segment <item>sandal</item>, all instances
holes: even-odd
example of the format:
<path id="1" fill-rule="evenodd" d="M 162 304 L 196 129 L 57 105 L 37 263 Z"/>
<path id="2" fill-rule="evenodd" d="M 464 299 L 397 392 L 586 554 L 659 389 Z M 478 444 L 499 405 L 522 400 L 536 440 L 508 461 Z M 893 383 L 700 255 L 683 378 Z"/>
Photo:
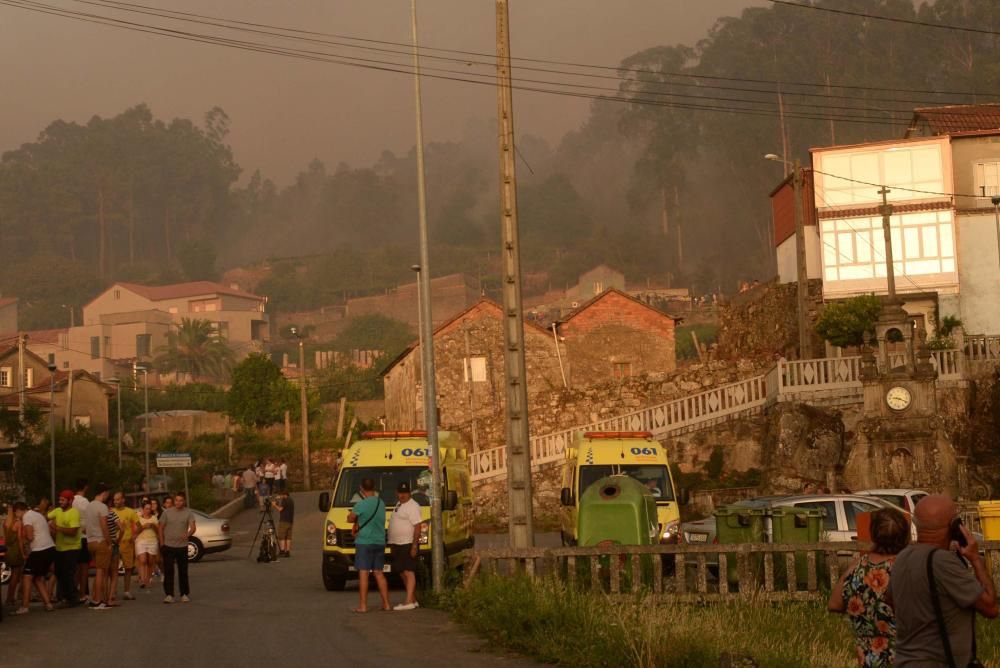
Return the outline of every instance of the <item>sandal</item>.
<path id="1" fill-rule="evenodd" d="M 45 605 L 44 610 L 46 612 L 53 612 L 55 609 L 53 605 L 52 604 L 49 604 Z"/>
<path id="2" fill-rule="evenodd" d="M 29 613 L 29 609 L 25 607 L 21 607 L 12 613 L 15 615 L 24 615 Z"/>

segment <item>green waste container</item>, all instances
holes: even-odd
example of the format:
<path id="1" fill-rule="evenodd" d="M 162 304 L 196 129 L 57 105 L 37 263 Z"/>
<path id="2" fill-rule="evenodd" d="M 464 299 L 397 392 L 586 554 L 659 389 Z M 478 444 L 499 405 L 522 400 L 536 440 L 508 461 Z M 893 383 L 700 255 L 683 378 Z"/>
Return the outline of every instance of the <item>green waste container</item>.
<path id="1" fill-rule="evenodd" d="M 775 507 L 771 509 L 772 527 L 772 544 L 818 543 L 822 534 L 826 512 L 824 508 L 784 507 Z M 795 565 L 797 584 L 806 584 L 808 579 L 807 559 L 805 553 L 795 553 Z M 785 573 L 784 560 L 775 562 L 775 570 L 779 573 Z M 817 557 L 817 581 L 819 581 L 822 570 L 821 560 Z"/>
<path id="2" fill-rule="evenodd" d="M 768 513 L 766 509 L 741 506 L 723 506 L 715 510 L 717 540 L 719 544 L 758 544 L 766 542 L 764 520 Z M 739 565 L 736 553 L 727 553 L 727 580 L 732 586 L 739 583 Z M 762 557 L 759 553 L 749 555 L 749 565 L 752 577 L 758 577 L 762 567 Z"/>

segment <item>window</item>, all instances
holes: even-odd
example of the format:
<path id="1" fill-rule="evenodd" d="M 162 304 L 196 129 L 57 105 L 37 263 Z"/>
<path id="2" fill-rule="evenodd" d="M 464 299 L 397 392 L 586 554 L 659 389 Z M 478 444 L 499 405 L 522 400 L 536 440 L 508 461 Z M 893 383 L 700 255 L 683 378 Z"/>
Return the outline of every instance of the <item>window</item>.
<path id="1" fill-rule="evenodd" d="M 474 356 L 476 357 L 464 358 L 464 381 L 469 383 L 470 373 L 470 368 L 472 382 L 484 382 L 487 380 L 486 363 L 486 358 L 483 356 Z"/>
<path id="2" fill-rule="evenodd" d="M 217 309 L 217 304 L 214 302 L 209 302 L 205 304 L 205 311 L 216 311 Z"/>
<path id="3" fill-rule="evenodd" d="M 613 378 L 616 380 L 626 379 L 632 375 L 632 367 L 631 362 L 615 362 L 613 365 Z"/>
<path id="4" fill-rule="evenodd" d="M 47 361 L 49 365 L 54 365 L 55 363 L 55 354 L 50 352 L 47 356 Z"/>
<path id="5" fill-rule="evenodd" d="M 34 386 L 34 369 L 29 367 L 24 369 L 24 388 L 30 388 Z"/>
<path id="6" fill-rule="evenodd" d="M 178 307 L 174 306 L 172 306 L 168 308 L 168 313 L 173 314 L 177 314 L 178 312 Z"/>
<path id="7" fill-rule="evenodd" d="M 800 502 L 793 505 L 798 508 L 813 508 L 825 510 L 824 527 L 824 531 L 838 531 L 838 522 L 835 501 L 810 501 L 808 502 Z"/>
<path id="8" fill-rule="evenodd" d="M 876 505 L 863 502 L 853 501 L 846 501 L 844 507 L 849 531 L 855 531 L 857 526 L 856 518 L 859 513 L 870 513 L 880 508 Z"/>
<path id="9" fill-rule="evenodd" d="M 904 276 L 955 274 L 956 262 L 952 211 L 938 211 L 905 213 L 891 217 L 891 240 L 895 272 L 898 280 Z M 886 274 L 884 240 L 880 216 L 843 219 L 827 219 L 820 221 L 823 251 L 824 278 L 828 281 L 859 280 L 884 278 Z"/>
<path id="10" fill-rule="evenodd" d="M 12 387 L 12 367 L 2 367 L 0 370 L 0 387 Z"/>
<path id="11" fill-rule="evenodd" d="M 114 299 L 118 301 L 121 297 L 121 292 L 119 289 L 115 289 L 114 292 Z"/>
<path id="12" fill-rule="evenodd" d="M 974 168 L 975 188 L 976 193 L 985 197 L 1000 196 L 1000 162 L 982 162 L 976 163 Z"/>
<path id="13" fill-rule="evenodd" d="M 821 208 L 866 203 L 880 203 L 879 187 L 871 184 L 886 184 L 890 191 L 887 196 L 889 201 L 931 198 L 935 195 L 914 192 L 919 190 L 939 193 L 945 191 L 944 169 L 941 144 L 902 145 L 873 150 L 821 152 L 817 156 L 817 173 L 816 193 L 817 205 Z"/>
<path id="14" fill-rule="evenodd" d="M 91 359 L 96 359 L 100 358 L 100 337 L 93 336 L 95 337 L 90 337 L 90 353 Z"/>
<path id="15" fill-rule="evenodd" d="M 604 287 L 603 282 L 599 281 L 595 281 L 593 285 L 593 293 L 595 296 L 600 294 L 604 291 Z"/>
<path id="16" fill-rule="evenodd" d="M 138 334 L 136 337 L 136 357 L 148 357 L 151 353 L 151 334 Z"/>
<path id="17" fill-rule="evenodd" d="M 91 424 L 91 415 L 73 415 L 73 422 L 75 427 L 84 428 L 90 428 Z"/>

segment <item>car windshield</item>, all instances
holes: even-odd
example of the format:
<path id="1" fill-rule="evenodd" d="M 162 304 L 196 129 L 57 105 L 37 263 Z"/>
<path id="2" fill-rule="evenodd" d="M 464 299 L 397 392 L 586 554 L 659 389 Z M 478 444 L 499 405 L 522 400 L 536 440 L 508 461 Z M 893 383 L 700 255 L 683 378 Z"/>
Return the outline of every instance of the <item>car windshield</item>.
<path id="1" fill-rule="evenodd" d="M 360 491 L 363 479 L 369 478 L 373 480 L 383 502 L 389 507 L 394 507 L 397 502 L 396 489 L 401 482 L 408 483 L 413 493 L 413 499 L 421 506 L 430 506 L 429 493 L 432 481 L 430 469 L 423 467 L 359 467 L 343 469 L 338 482 L 333 505 L 337 507 L 351 507 L 362 498 Z"/>
<path id="2" fill-rule="evenodd" d="M 580 467 L 578 492 L 581 497 L 586 489 L 595 482 L 604 477 L 617 474 L 625 474 L 635 479 L 647 487 L 658 502 L 666 502 L 674 500 L 674 495 L 666 465 L 586 465 Z"/>
<path id="3" fill-rule="evenodd" d="M 878 494 L 878 498 L 879 498 L 892 504 L 899 508 L 910 510 L 906 497 L 904 495 L 882 494 Z"/>

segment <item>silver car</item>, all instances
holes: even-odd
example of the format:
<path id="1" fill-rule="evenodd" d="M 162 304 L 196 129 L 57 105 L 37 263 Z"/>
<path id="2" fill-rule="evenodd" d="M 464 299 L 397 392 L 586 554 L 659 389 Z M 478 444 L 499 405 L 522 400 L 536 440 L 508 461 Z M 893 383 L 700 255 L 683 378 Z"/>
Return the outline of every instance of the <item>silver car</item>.
<path id="1" fill-rule="evenodd" d="M 188 544 L 188 560 L 192 562 L 200 561 L 207 554 L 229 550 L 232 545 L 232 537 L 228 520 L 213 517 L 197 510 L 191 510 L 195 516 L 196 532 L 190 537 Z"/>

